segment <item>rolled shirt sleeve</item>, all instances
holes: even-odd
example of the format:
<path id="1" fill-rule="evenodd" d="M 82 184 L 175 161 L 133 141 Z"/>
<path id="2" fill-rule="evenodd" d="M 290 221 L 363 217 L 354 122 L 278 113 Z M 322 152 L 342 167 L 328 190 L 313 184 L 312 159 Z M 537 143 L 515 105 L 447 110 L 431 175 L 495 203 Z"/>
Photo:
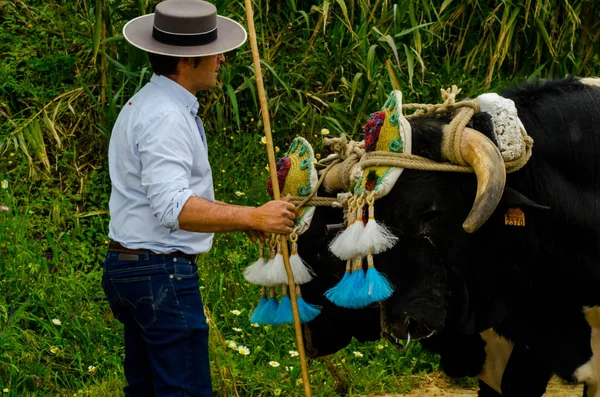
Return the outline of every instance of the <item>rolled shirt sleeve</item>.
<path id="1" fill-rule="evenodd" d="M 178 218 L 185 203 L 193 193 L 189 186 L 193 163 L 193 142 L 190 142 L 190 135 L 184 132 L 189 128 L 184 114 L 168 115 L 163 113 L 152 117 L 140 134 L 136 142 L 142 166 L 141 183 L 148 199 L 153 214 L 158 220 L 161 225 L 172 230 L 179 230 Z"/>

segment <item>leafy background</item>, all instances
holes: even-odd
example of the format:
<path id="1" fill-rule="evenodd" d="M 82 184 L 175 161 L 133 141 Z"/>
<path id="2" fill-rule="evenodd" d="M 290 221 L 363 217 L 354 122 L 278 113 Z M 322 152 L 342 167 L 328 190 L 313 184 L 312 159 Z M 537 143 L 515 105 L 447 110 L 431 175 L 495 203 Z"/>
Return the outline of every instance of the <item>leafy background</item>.
<path id="1" fill-rule="evenodd" d="M 101 264 L 106 248 L 110 183 L 106 165 L 107 145 L 112 125 L 125 101 L 148 80 L 151 74 L 145 54 L 127 45 L 120 32 L 126 20 L 153 11 L 156 1 L 141 0 L 0 0 L 0 201 L 0 284 L 0 391 L 9 396 L 85 395 L 114 397 L 122 387 L 122 328 L 111 316 L 100 286 Z M 255 20 L 275 144 L 284 151 L 295 136 L 304 136 L 321 152 L 324 127 L 334 135 L 344 133 L 361 140 L 361 128 L 370 113 L 380 107 L 392 87 L 390 72 L 395 74 L 403 90 L 405 102 L 438 103 L 440 89 L 456 83 L 465 98 L 529 79 L 597 75 L 599 70 L 600 5 L 592 0 L 489 1 L 409 0 L 394 3 L 387 0 L 259 0 L 254 2 Z M 257 257 L 257 248 L 241 234 L 219 234 L 211 251 L 200 259 L 202 293 L 210 314 L 214 385 L 222 396 L 302 395 L 300 372 L 292 327 L 252 327 L 247 318 L 260 297 L 258 288 L 245 282 L 240 272 Z M 227 55 L 227 66 L 221 71 L 218 88 L 200 94 L 201 115 L 207 128 L 217 198 L 241 205 L 258 205 L 268 200 L 265 189 L 267 156 L 249 44 Z M 407 390 L 418 385 L 419 374 L 438 371 L 438 360 L 415 343 L 406 355 L 399 355 L 384 341 L 363 345 L 355 343 L 328 359 L 344 382 L 336 382 L 323 359 L 309 363 L 313 396 L 330 396 L 344 389 L 350 395 Z M 219 13 L 246 24 L 244 4 L 238 0 L 217 0 Z M 247 347 L 251 354 L 243 355 L 230 342 Z"/>

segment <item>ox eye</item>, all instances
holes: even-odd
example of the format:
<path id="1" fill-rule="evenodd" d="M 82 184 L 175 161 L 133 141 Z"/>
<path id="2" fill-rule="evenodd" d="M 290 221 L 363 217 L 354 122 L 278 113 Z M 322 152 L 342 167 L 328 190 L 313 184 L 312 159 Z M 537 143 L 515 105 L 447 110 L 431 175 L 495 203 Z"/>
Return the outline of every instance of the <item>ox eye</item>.
<path id="1" fill-rule="evenodd" d="M 438 210 L 431 210 L 426 212 L 421 216 L 421 222 L 424 224 L 429 223 L 442 217 L 442 212 Z"/>
<path id="2" fill-rule="evenodd" d="M 421 236 L 428 236 L 431 231 L 433 226 L 433 222 L 440 219 L 442 215 L 441 211 L 435 210 L 430 210 L 421 215 L 419 223 L 419 227 L 418 234 Z"/>

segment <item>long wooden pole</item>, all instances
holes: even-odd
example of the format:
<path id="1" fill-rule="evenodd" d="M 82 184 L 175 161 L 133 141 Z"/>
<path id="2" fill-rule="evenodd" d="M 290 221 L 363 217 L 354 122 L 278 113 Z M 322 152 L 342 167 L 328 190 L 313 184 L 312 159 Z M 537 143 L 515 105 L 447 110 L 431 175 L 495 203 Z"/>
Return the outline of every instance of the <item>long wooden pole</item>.
<path id="1" fill-rule="evenodd" d="M 280 193 L 277 174 L 275 156 L 270 124 L 270 119 L 264 86 L 254 24 L 254 18 L 251 0 L 245 0 L 249 38 L 251 46 L 254 66 L 265 134 L 267 142 L 267 148 L 271 181 L 272 181 L 273 195 L 275 200 L 280 200 Z M 301 324 L 298 307 L 295 283 L 289 259 L 289 254 L 287 242 L 285 235 L 281 235 L 280 240 L 283 259 L 288 280 L 290 301 L 291 300 L 295 331 L 301 367 L 304 389 L 306 397 L 311 397 L 311 392 L 303 340 Z"/>

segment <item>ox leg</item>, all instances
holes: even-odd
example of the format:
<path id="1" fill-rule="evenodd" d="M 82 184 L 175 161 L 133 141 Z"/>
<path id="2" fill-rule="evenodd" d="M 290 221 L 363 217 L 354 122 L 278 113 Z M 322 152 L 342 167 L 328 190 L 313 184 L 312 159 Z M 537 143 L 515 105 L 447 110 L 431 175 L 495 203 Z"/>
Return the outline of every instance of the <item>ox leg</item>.
<path id="1" fill-rule="evenodd" d="M 462 377 L 475 377 L 479 375 L 486 360 L 486 343 L 479 334 L 469 335 L 445 331 L 426 339 L 420 340 L 421 345 L 427 350 L 436 353 L 440 355 L 440 366 L 446 375 L 457 378 Z"/>
<path id="2" fill-rule="evenodd" d="M 585 385 L 584 392 L 584 397 L 600 397 L 600 391 L 599 387 L 600 377 L 600 307 L 596 306 L 594 307 L 584 307 L 584 314 L 587 321 L 591 328 L 591 334 L 590 343 L 592 351 L 592 357 L 590 360 L 590 364 L 593 373 L 587 384 Z"/>
<path id="3" fill-rule="evenodd" d="M 503 374 L 501 385 L 502 395 L 506 397 L 539 397 L 544 395 L 548 383 L 552 375 L 552 368 L 548 361 L 543 359 L 543 354 L 535 349 L 522 343 L 515 344 Z"/>
<path id="4" fill-rule="evenodd" d="M 585 331 L 589 332 L 589 345 L 585 346 L 580 346 L 578 350 L 586 357 L 589 357 L 588 361 L 578 367 L 573 374 L 573 377 L 576 381 L 585 383 L 584 390 L 584 397 L 600 397 L 599 380 L 600 382 L 600 307 L 597 306 L 593 307 L 584 307 L 583 311 L 588 328 L 581 333 L 585 336 Z M 589 346 L 589 351 L 585 350 Z M 579 339 L 586 340 L 583 337 Z"/>
<path id="5" fill-rule="evenodd" d="M 341 396 L 345 396 L 348 394 L 349 386 L 347 381 L 344 375 L 339 372 L 335 367 L 331 361 L 327 356 L 325 356 L 320 358 L 325 362 L 328 369 L 334 380 L 336 393 Z"/>
<path id="6" fill-rule="evenodd" d="M 483 381 L 481 380 L 478 381 L 479 385 L 478 397 L 501 397 L 502 395 L 497 392 Z"/>
<path id="7" fill-rule="evenodd" d="M 477 377 L 493 390 L 500 394 L 503 374 L 514 346 L 506 339 L 498 335 L 492 329 L 488 329 L 480 333 L 481 338 L 485 343 L 485 360 Z"/>

